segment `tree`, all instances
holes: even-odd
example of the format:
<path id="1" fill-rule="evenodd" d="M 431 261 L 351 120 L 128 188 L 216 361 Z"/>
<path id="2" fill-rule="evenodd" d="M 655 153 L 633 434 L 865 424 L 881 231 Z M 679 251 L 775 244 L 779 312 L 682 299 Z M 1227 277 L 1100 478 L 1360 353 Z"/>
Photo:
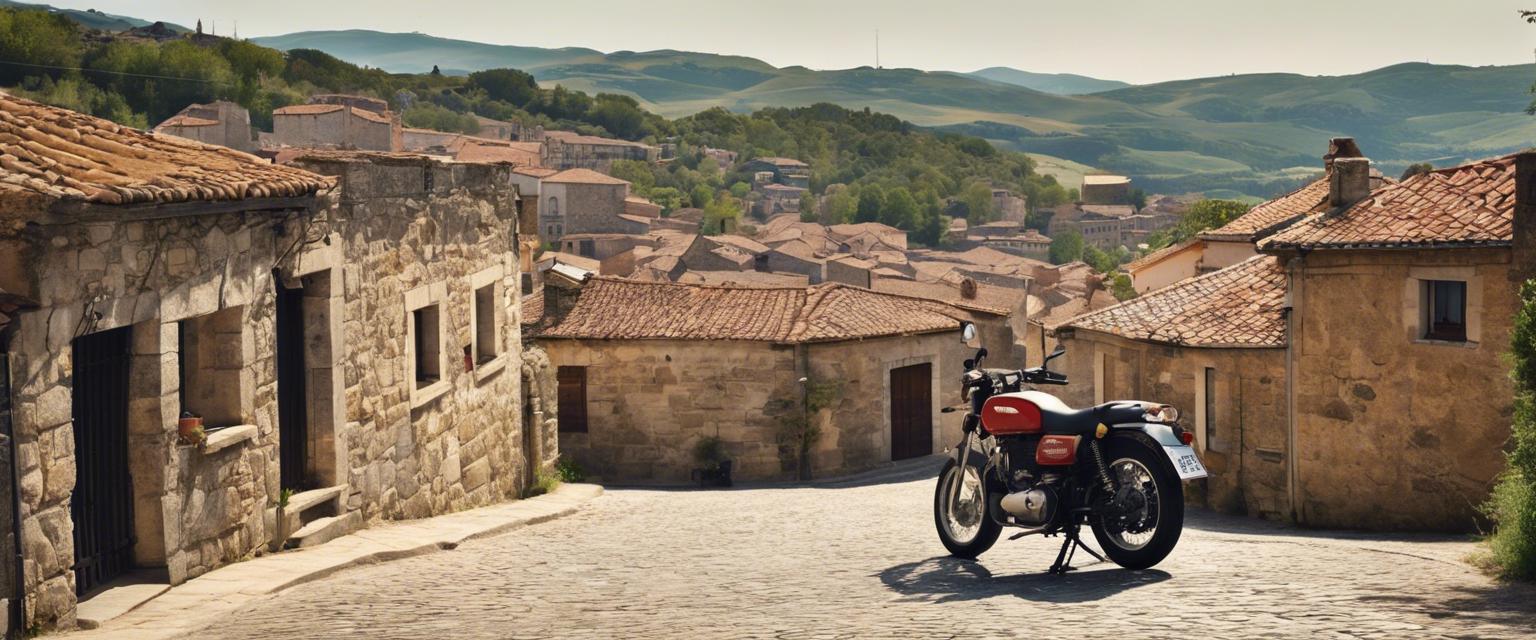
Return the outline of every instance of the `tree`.
<path id="1" fill-rule="evenodd" d="M 654 203 L 662 207 L 662 215 L 667 216 L 682 206 L 683 197 L 681 192 L 677 189 L 672 187 L 660 187 L 651 189 L 647 197 Z"/>
<path id="2" fill-rule="evenodd" d="M 610 165 L 609 174 L 613 177 L 628 181 L 637 195 L 647 195 L 656 183 L 656 178 L 652 170 L 652 165 L 646 162 L 634 160 L 616 160 Z"/>
<path id="3" fill-rule="evenodd" d="M 67 17 L 46 12 L 6 8 L 0 11 L 0 59 L 21 64 L 0 65 L 0 81 L 7 85 L 18 84 L 25 76 L 42 74 L 56 79 L 62 75 L 62 68 L 79 67 L 84 48 L 79 27 Z M 26 65 L 45 65 L 53 69 L 41 69 Z"/>
<path id="4" fill-rule="evenodd" d="M 1495 522 L 1496 527 L 1490 541 L 1493 560 L 1505 576 L 1527 580 L 1536 579 L 1536 281 L 1527 281 L 1520 290 L 1521 306 L 1516 313 L 1512 331 L 1510 361 L 1513 365 L 1511 375 L 1515 383 L 1515 398 L 1511 442 L 1513 446 L 1507 455 L 1508 464 L 1484 509 Z"/>
<path id="5" fill-rule="evenodd" d="M 812 223 L 820 221 L 817 211 L 817 198 L 811 191 L 807 190 L 800 194 L 799 203 L 800 220 L 804 222 Z"/>
<path id="6" fill-rule="evenodd" d="M 538 86 L 532 75 L 516 69 L 498 68 L 473 72 L 467 77 L 466 88 L 483 90 L 489 99 L 508 103 L 520 107 L 529 103 L 538 92 Z"/>
<path id="7" fill-rule="evenodd" d="M 916 229 L 916 221 L 919 215 L 918 204 L 909 191 L 904 187 L 897 187 L 886 196 L 884 208 L 880 212 L 880 221 L 889 226 L 909 231 Z"/>
<path id="8" fill-rule="evenodd" d="M 730 186 L 729 191 L 733 197 L 740 198 L 744 198 L 751 191 L 751 187 L 745 182 L 741 181 L 737 181 Z"/>
<path id="9" fill-rule="evenodd" d="M 859 201 L 846 188 L 833 193 L 829 194 L 822 212 L 822 221 L 827 224 L 842 224 L 852 222 L 856 216 Z"/>
<path id="10" fill-rule="evenodd" d="M 438 66 L 434 64 L 430 73 L 430 75 L 435 76 L 441 76 L 442 74 Z"/>
<path id="11" fill-rule="evenodd" d="M 432 103 L 422 103 L 402 113 L 402 123 L 410 127 L 457 133 L 478 133 L 480 124 L 471 116 L 453 111 Z"/>
<path id="12" fill-rule="evenodd" d="M 703 185 L 699 185 L 694 187 L 690 193 L 690 198 L 691 206 L 702 209 L 707 207 L 715 201 L 714 191 L 707 186 Z"/>
<path id="13" fill-rule="evenodd" d="M 859 193 L 856 212 L 854 218 L 855 222 L 861 223 L 878 221 L 885 206 L 885 196 L 883 190 L 877 185 L 866 185 Z"/>
<path id="14" fill-rule="evenodd" d="M 1085 244 L 1082 235 L 1074 230 L 1066 230 L 1055 235 L 1049 249 L 1049 259 L 1054 264 L 1063 264 L 1083 259 Z"/>
<path id="15" fill-rule="evenodd" d="M 1111 287 L 1111 293 L 1120 301 L 1126 301 L 1140 296 L 1134 289 L 1133 282 L 1130 276 L 1124 273 L 1118 273 L 1113 276 Z"/>
<path id="16" fill-rule="evenodd" d="M 740 219 L 742 211 L 735 198 L 717 198 L 705 207 L 701 227 L 701 233 L 708 235 L 716 235 L 728 232 L 736 226 Z"/>
<path id="17" fill-rule="evenodd" d="M 1434 168 L 1432 164 L 1427 162 L 1421 162 L 1412 164 L 1408 166 L 1400 177 L 1400 181 L 1408 179 L 1416 175 L 1431 172 Z"/>
<path id="18" fill-rule="evenodd" d="M 974 226 L 988 222 L 993 221 L 995 213 L 993 205 L 992 192 L 990 187 L 978 181 L 967 186 L 961 195 L 960 200 L 965 206 L 968 223 Z"/>
<path id="19" fill-rule="evenodd" d="M 1182 242 L 1203 231 L 1219 227 L 1244 214 L 1250 209 L 1249 205 L 1237 201 L 1205 199 L 1197 202 L 1185 213 L 1170 235 L 1171 243 Z"/>
<path id="20" fill-rule="evenodd" d="M 587 121 L 601 126 L 611 134 L 624 139 L 638 139 L 646 135 L 646 125 L 645 114 L 640 108 L 638 103 L 633 97 L 619 94 L 598 94 L 591 104 L 586 116 Z"/>

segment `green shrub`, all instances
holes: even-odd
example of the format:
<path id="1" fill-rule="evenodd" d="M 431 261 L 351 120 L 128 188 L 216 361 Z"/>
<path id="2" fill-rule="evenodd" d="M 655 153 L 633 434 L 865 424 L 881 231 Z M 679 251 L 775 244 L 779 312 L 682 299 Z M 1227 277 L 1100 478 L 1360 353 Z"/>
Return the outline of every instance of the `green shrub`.
<path id="1" fill-rule="evenodd" d="M 535 473 L 534 482 L 524 490 L 523 497 L 528 498 L 546 494 L 551 492 L 558 488 L 562 481 L 557 472 L 553 473 L 541 470 Z"/>
<path id="2" fill-rule="evenodd" d="M 718 436 L 706 436 L 699 439 L 694 445 L 693 458 L 700 468 L 711 471 L 719 469 L 720 465 L 726 458 L 723 441 Z"/>
<path id="3" fill-rule="evenodd" d="M 555 471 L 561 481 L 574 483 L 586 480 L 586 474 L 583 468 L 573 460 L 565 457 L 560 457 L 555 464 Z"/>
<path id="4" fill-rule="evenodd" d="M 1512 375 L 1516 384 L 1516 395 L 1512 434 L 1513 447 L 1508 456 L 1508 466 L 1485 509 L 1497 526 L 1490 540 L 1492 559 L 1503 576 L 1528 580 L 1536 579 L 1536 281 L 1529 281 L 1521 288 L 1520 297 L 1522 305 L 1514 320 L 1511 349 Z"/>

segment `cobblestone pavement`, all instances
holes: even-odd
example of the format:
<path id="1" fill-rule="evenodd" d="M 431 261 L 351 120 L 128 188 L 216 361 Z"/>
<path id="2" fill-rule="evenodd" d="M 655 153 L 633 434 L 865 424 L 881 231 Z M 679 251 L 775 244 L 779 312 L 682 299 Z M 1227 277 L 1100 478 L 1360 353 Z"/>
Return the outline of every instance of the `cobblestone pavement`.
<path id="1" fill-rule="evenodd" d="M 219 624 L 187 638 L 276 638 L 767 637 L 796 638 L 1038 635 L 1051 638 L 1124 637 L 1536 637 L 1536 588 L 1492 582 L 1459 560 L 1476 547 L 1462 538 L 1375 536 L 1307 532 L 1247 519 L 1195 512 L 1174 555 L 1154 569 L 1134 573 L 1098 563 L 1061 578 L 1044 574 L 1058 548 L 1054 539 L 1002 540 L 976 563 L 946 558 L 933 530 L 930 505 L 934 466 L 927 461 L 868 481 L 824 486 L 723 491 L 611 490 L 575 515 L 432 555 L 354 569 L 253 602 Z"/>

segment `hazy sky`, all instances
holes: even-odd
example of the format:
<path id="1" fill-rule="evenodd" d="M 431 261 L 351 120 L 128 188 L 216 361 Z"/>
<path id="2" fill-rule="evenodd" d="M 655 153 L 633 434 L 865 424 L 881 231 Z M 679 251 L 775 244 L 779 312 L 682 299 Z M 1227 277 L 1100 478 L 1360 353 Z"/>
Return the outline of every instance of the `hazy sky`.
<path id="1" fill-rule="evenodd" d="M 874 64 L 874 32 L 879 29 L 883 66 L 968 71 L 989 66 L 1010 66 L 1038 72 L 1067 72 L 1135 82 L 1266 71 L 1335 75 L 1363 71 L 1407 60 L 1480 65 L 1532 62 L 1536 28 L 1518 19 L 1519 7 L 1536 8 L 1536 0 L 825 0 L 541 0 L 51 0 L 51 4 L 191 24 L 200 18 L 226 36 L 238 23 L 240 36 L 274 35 L 306 30 L 362 28 L 386 31 L 412 31 L 482 42 L 548 47 L 579 46 L 608 51 L 666 48 L 753 56 L 778 66 L 801 65 L 824 70 Z"/>

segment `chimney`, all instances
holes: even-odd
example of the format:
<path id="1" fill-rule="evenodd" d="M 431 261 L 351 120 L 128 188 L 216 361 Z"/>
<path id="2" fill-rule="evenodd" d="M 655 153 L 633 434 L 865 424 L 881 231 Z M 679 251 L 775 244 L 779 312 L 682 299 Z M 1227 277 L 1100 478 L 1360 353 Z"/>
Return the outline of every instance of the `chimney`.
<path id="1" fill-rule="evenodd" d="M 1341 210 L 1369 196 L 1370 192 L 1370 162 L 1368 158 L 1340 156 L 1332 160 L 1332 170 L 1330 174 L 1329 206 L 1336 211 Z"/>
<path id="2" fill-rule="evenodd" d="M 1536 276 L 1536 150 L 1528 150 L 1515 155 L 1515 201 L 1513 215 L 1513 263 L 1510 276 L 1520 282 Z"/>
<path id="3" fill-rule="evenodd" d="M 1337 137 L 1330 140 L 1329 149 L 1323 158 L 1325 170 L 1331 169 L 1334 165 L 1335 160 L 1339 158 L 1360 158 L 1364 156 L 1352 137 Z"/>

